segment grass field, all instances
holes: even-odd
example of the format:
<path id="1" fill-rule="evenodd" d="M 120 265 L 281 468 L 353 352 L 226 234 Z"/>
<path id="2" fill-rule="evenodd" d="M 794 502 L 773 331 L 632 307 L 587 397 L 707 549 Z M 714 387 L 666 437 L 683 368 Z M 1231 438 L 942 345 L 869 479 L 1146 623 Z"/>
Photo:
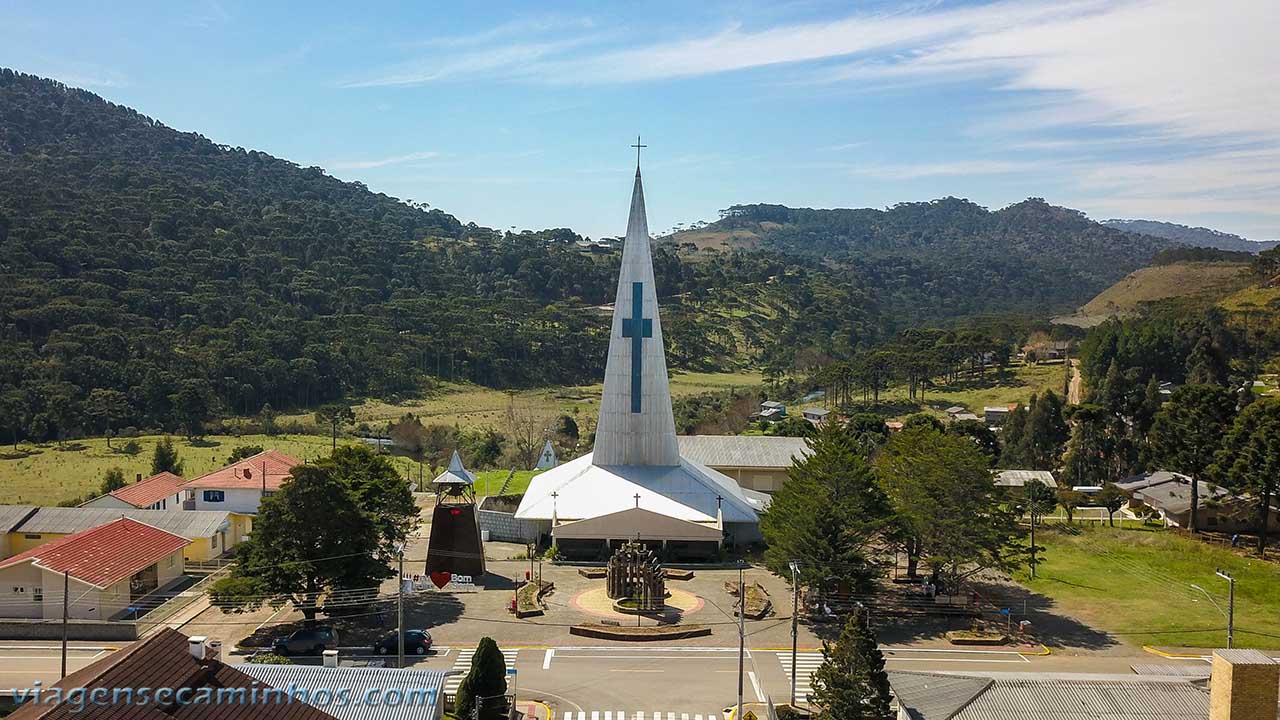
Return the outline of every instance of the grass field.
<path id="1" fill-rule="evenodd" d="M 1218 567 L 1236 577 L 1235 642 L 1238 647 L 1280 648 L 1280 566 L 1217 546 L 1162 531 L 1088 526 L 1076 534 L 1051 530 L 1037 536 L 1037 544 L 1047 547 L 1045 561 L 1039 566 L 1037 579 L 1031 582 L 1025 572 L 1015 579 L 1028 588 L 1055 601 L 1055 609 L 1109 633 L 1127 644 L 1201 647 L 1224 646 L 1226 621 L 1205 596 L 1190 585 L 1204 587 L 1225 610 L 1227 603 L 1227 583 L 1213 574 Z"/>
<path id="2" fill-rule="evenodd" d="M 54 505 L 61 501 L 77 497 L 98 487 L 107 471 L 115 466 L 121 468 L 130 483 L 138 473 L 149 475 L 151 455 L 159 436 L 145 436 L 136 439 L 143 448 L 137 455 L 130 455 L 107 449 L 104 439 L 90 439 L 69 443 L 61 451 L 55 444 L 39 445 L 19 444 L 19 450 L 27 456 L 14 459 L 0 459 L 0 504 L 29 504 Z M 328 455 L 331 449 L 331 440 L 319 436 L 301 435 L 246 435 L 241 437 L 209 436 L 193 444 L 181 438 L 174 438 L 184 465 L 183 477 L 192 478 L 222 466 L 234 448 L 243 445 L 257 445 L 267 449 L 276 449 L 303 460 L 313 461 Z M 477 473 L 477 494 L 497 494 L 508 473 L 507 469 Z M 535 471 L 518 471 L 508 489 L 510 493 L 524 492 Z M 391 457 L 401 473 L 418 477 L 419 465 L 404 457 Z M 431 473 L 430 467 L 422 467 L 422 474 Z M 4 452 L 13 452 L 10 445 Z"/>
<path id="3" fill-rule="evenodd" d="M 1142 304 L 1176 297 L 1199 296 L 1215 300 L 1238 290 L 1249 282 L 1248 266 L 1242 263 L 1212 262 L 1180 262 L 1167 265 L 1152 266 L 1137 270 L 1103 291 L 1072 315 L 1055 318 L 1054 322 L 1082 327 L 1092 327 L 1113 316 L 1129 314 L 1139 310 Z"/>
<path id="4" fill-rule="evenodd" d="M 933 387 L 926 390 L 924 407 L 908 401 L 906 386 L 894 386 L 881 394 L 881 401 L 898 418 L 922 411 L 929 411 L 941 415 L 946 408 L 955 405 L 966 407 L 981 417 L 985 406 L 1002 406 L 1015 402 L 1026 403 L 1031 394 L 1051 390 L 1061 396 L 1064 390 L 1066 367 L 1062 364 L 1048 365 L 1018 365 L 1000 377 L 993 371 L 988 371 L 985 379 L 967 379 L 949 386 Z M 816 407 L 821 403 L 808 403 Z"/>
<path id="5" fill-rule="evenodd" d="M 433 422 L 466 427 L 501 427 L 505 422 L 508 405 L 514 400 L 519 406 L 550 415 L 565 413 L 593 416 L 597 413 L 602 383 L 588 385 L 517 391 L 510 395 L 503 391 L 471 385 L 445 384 L 424 398 L 414 399 L 395 404 L 372 400 L 361 403 L 355 407 L 357 422 L 366 422 L 375 427 L 397 419 L 406 413 L 413 413 L 427 423 Z M 677 397 L 727 389 L 731 387 L 744 388 L 762 385 L 762 378 L 758 372 L 715 373 L 692 373 L 678 372 L 671 375 L 671 389 L 673 397 Z M 286 423 L 295 419 L 304 423 L 312 422 L 312 414 L 281 416 L 280 421 Z"/>

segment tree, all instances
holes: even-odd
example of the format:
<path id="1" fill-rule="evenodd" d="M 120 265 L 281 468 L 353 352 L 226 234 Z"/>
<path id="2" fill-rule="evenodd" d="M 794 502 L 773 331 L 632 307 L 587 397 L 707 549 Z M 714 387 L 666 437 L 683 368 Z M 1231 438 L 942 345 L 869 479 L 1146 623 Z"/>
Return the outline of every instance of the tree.
<path id="1" fill-rule="evenodd" d="M 1205 385 L 1215 384 L 1220 385 L 1225 383 L 1227 376 L 1227 367 L 1218 349 L 1209 335 L 1202 335 L 1193 347 L 1186 361 L 1186 379 L 1188 384 Z"/>
<path id="2" fill-rule="evenodd" d="M 1128 495 L 1116 485 L 1113 483 L 1106 483 L 1100 492 L 1094 497 L 1095 502 L 1105 508 L 1108 513 L 1108 522 L 1109 526 L 1114 527 L 1114 514 L 1123 508 L 1128 501 Z"/>
<path id="3" fill-rule="evenodd" d="M 331 456 L 315 464 L 329 471 L 348 488 L 356 504 L 374 526 L 379 540 L 378 556 L 388 563 L 398 554 L 396 549 L 420 524 L 419 510 L 407 481 L 398 472 L 387 457 L 366 446 L 349 445 L 334 450 Z"/>
<path id="4" fill-rule="evenodd" d="M 1048 486 L 1038 482 L 1030 482 L 1024 488 L 1024 494 L 1022 504 L 1025 511 L 1029 518 L 1030 530 L 1029 561 L 1030 576 L 1033 580 L 1036 576 L 1036 569 L 1041 560 L 1038 556 L 1039 552 L 1044 549 L 1036 544 L 1035 537 L 1035 532 L 1038 521 L 1045 515 L 1052 511 L 1057 503 L 1057 498 L 1054 492 Z"/>
<path id="5" fill-rule="evenodd" d="M 846 424 L 845 431 L 852 437 L 864 456 L 869 457 L 890 438 L 890 432 L 883 418 L 873 413 L 856 413 L 849 418 Z"/>
<path id="6" fill-rule="evenodd" d="M 127 486 L 123 470 L 117 467 L 113 467 L 106 472 L 100 488 L 100 494 L 105 495 Z"/>
<path id="7" fill-rule="evenodd" d="M 1175 390 L 1170 400 L 1156 413 L 1148 439 L 1148 453 L 1150 462 L 1163 468 L 1185 474 L 1191 478 L 1191 500 L 1189 528 L 1193 533 L 1199 529 L 1199 483 L 1204 480 L 1207 469 L 1212 465 L 1223 438 L 1235 414 L 1236 401 L 1231 391 L 1220 385 L 1185 385 Z"/>
<path id="8" fill-rule="evenodd" d="M 847 619 L 839 637 L 835 643 L 823 641 L 823 661 L 813 675 L 811 699 L 820 709 L 816 716 L 820 720 L 885 720 L 890 717 L 890 686 L 885 668 L 885 662 L 869 624 L 867 612 L 864 608 L 857 608 Z"/>
<path id="9" fill-rule="evenodd" d="M 890 511 L 887 502 L 861 452 L 856 440 L 835 422 L 825 423 L 807 442 L 811 453 L 789 470 L 787 482 L 774 494 L 768 511 L 761 517 L 760 528 L 766 542 L 765 563 L 775 573 L 786 574 L 791 561 L 799 560 L 801 583 L 808 585 L 821 584 L 833 578 L 858 591 L 869 590 L 878 571 L 869 556 L 872 542 L 886 526 Z"/>
<path id="10" fill-rule="evenodd" d="M 242 445 L 234 448 L 226 460 L 227 464 L 233 464 L 250 457 L 263 453 L 265 449 L 261 446 L 255 445 Z"/>
<path id="11" fill-rule="evenodd" d="M 0 424 L 10 430 L 13 446 L 16 452 L 18 443 L 19 431 L 27 426 L 30 407 L 24 393 L 18 390 L 11 390 L 0 394 Z"/>
<path id="12" fill-rule="evenodd" d="M 1110 479 L 1111 465 L 1108 461 L 1110 442 L 1108 431 L 1109 419 L 1104 408 L 1093 404 L 1074 405 L 1071 411 L 1072 432 L 1064 462 L 1063 478 L 1069 485 L 1078 486 L 1101 485 Z"/>
<path id="13" fill-rule="evenodd" d="M 970 574 L 989 567 L 1008 568 L 1015 545 L 1016 517 L 1004 507 L 993 483 L 987 457 L 968 439 L 946 435 L 926 426 L 898 432 L 877 455 L 876 467 L 880 482 L 889 497 L 904 539 L 903 543 L 908 559 L 908 573 L 914 576 L 918 561 L 926 561 L 944 586 L 952 591 Z"/>
<path id="14" fill-rule="evenodd" d="M 183 471 L 183 464 L 171 437 L 166 436 L 157 443 L 153 452 L 151 467 L 151 475 L 167 472 L 181 476 Z"/>
<path id="15" fill-rule="evenodd" d="M 129 415 L 130 410 L 127 396 L 123 392 L 109 389 L 95 388 L 90 392 L 85 405 L 85 414 L 94 421 L 95 430 L 104 434 L 110 449 L 113 429 Z"/>
<path id="16" fill-rule="evenodd" d="M 524 404 L 517 405 L 513 394 L 509 399 L 506 416 L 508 434 L 512 441 L 517 465 L 523 469 L 532 469 L 536 464 L 545 441 L 548 427 L 548 419 L 532 407 Z"/>
<path id="17" fill-rule="evenodd" d="M 278 492 L 262 500 L 252 537 L 237 547 L 237 563 L 231 575 L 210 588 L 211 602 L 235 611 L 256 609 L 266 602 L 277 608 L 291 602 L 309 622 L 315 619 L 320 598 L 328 590 L 376 587 L 381 580 L 395 575 L 383 557 L 379 557 L 379 536 L 374 523 L 358 504 L 350 489 L 330 468 L 314 464 L 297 466 Z"/>
<path id="18" fill-rule="evenodd" d="M 269 403 L 265 403 L 261 408 L 258 415 L 258 421 L 262 433 L 269 436 L 275 436 L 279 431 L 276 422 L 277 414 Z"/>
<path id="19" fill-rule="evenodd" d="M 1023 429 L 1013 450 L 1013 456 L 1025 469 L 1053 470 L 1061 463 L 1063 445 L 1069 435 L 1060 399 L 1051 390 L 1046 390 L 1040 397 L 1033 396 Z"/>
<path id="20" fill-rule="evenodd" d="M 1069 487 L 1058 488 L 1055 494 L 1055 499 L 1058 506 L 1062 508 L 1067 517 L 1067 522 L 1072 524 L 1075 510 L 1087 503 L 1090 499 L 1084 493 L 1074 490 Z"/>
<path id="21" fill-rule="evenodd" d="M 777 422 L 767 424 L 766 434 L 771 436 L 794 437 L 808 437 L 813 434 L 814 425 L 805 419 L 793 416 L 788 416 Z"/>
<path id="22" fill-rule="evenodd" d="M 505 720 L 508 711 L 505 696 L 507 690 L 505 658 L 494 640 L 487 636 L 481 638 L 472 657 L 470 670 L 458 687 L 454 715 L 463 718 L 477 717 L 481 720 Z M 481 711 L 473 715 L 478 705 Z"/>
<path id="23" fill-rule="evenodd" d="M 343 403 L 328 403 L 320 407 L 314 415 L 317 423 L 331 427 L 332 439 L 332 448 L 336 450 L 336 440 L 340 427 L 355 422 L 355 415 L 351 406 Z"/>
<path id="24" fill-rule="evenodd" d="M 1267 542 L 1270 508 L 1277 493 L 1277 482 L 1280 477 L 1280 398 L 1264 398 L 1249 404 L 1236 418 L 1224 438 L 1209 474 L 1237 493 L 1247 493 L 1257 503 L 1259 515 L 1258 552 L 1264 555 Z"/>
<path id="25" fill-rule="evenodd" d="M 203 423 L 211 416 L 213 403 L 210 388 L 207 382 L 201 379 L 184 380 L 179 383 L 177 391 L 168 397 L 175 418 L 189 440 L 201 436 L 203 432 Z"/>
<path id="26" fill-rule="evenodd" d="M 951 422 L 945 430 L 952 436 L 969 438 L 989 459 L 990 465 L 994 468 L 998 463 L 1001 452 L 1000 444 L 998 435 L 982 421 L 976 420 L 964 420 Z"/>
<path id="27" fill-rule="evenodd" d="M 943 432 L 946 429 L 941 420 L 934 416 L 927 413 L 916 413 L 911 415 L 904 421 L 903 430 L 918 427 L 924 427 L 931 428 L 939 432 Z"/>

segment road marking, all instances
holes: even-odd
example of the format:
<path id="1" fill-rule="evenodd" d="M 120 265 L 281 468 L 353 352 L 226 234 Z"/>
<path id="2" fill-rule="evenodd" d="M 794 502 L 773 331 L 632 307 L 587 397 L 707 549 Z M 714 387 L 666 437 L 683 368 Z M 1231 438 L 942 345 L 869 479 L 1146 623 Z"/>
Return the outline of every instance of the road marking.
<path id="1" fill-rule="evenodd" d="M 765 702 L 766 699 L 763 693 L 757 677 L 755 671 L 748 671 L 748 676 L 755 692 L 759 702 Z"/>
<path id="2" fill-rule="evenodd" d="M 451 668 L 459 674 L 447 677 L 444 689 L 446 695 L 456 696 L 457 690 L 470 668 L 471 660 L 475 653 L 475 649 L 460 650 Z M 503 649 L 502 652 L 507 668 L 514 667 L 518 656 L 518 649 Z"/>
<path id="3" fill-rule="evenodd" d="M 662 669 L 610 669 L 609 672 L 615 672 L 636 673 L 640 672 L 655 673 L 662 673 L 666 671 Z"/>
<path id="4" fill-rule="evenodd" d="M 554 648 L 546 649 L 542 668 L 544 670 L 549 670 L 551 664 L 556 652 Z"/>

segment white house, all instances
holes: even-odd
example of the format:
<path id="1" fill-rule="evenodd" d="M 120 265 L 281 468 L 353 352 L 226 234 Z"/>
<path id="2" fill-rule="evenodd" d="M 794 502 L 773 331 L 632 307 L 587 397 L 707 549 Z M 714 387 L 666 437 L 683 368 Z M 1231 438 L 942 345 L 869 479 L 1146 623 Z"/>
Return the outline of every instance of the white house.
<path id="1" fill-rule="evenodd" d="M 277 491 L 288 478 L 293 467 L 302 464 L 296 458 L 275 450 L 269 450 L 193 479 L 182 486 L 186 495 L 183 507 L 189 510 L 213 510 L 231 513 L 231 526 L 228 541 L 232 547 L 242 541 L 252 530 L 252 519 L 258 512 L 262 499 Z"/>
<path id="2" fill-rule="evenodd" d="M 139 474 L 135 482 L 124 487 L 81 504 L 82 507 L 165 510 L 181 510 L 185 492 L 181 489 L 186 480 L 170 472 L 163 472 L 144 479 Z"/>

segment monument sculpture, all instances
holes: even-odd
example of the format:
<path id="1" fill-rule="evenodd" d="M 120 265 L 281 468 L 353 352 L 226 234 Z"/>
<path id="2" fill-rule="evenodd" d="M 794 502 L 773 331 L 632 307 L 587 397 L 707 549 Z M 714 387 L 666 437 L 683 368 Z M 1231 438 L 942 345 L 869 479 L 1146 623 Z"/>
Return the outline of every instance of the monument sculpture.
<path id="1" fill-rule="evenodd" d="M 429 578 L 437 588 L 444 589 L 447 585 L 471 587 L 482 584 L 485 573 L 484 549 L 476 512 L 474 489 L 475 476 L 464 468 L 456 450 L 452 455 L 449 467 L 432 481 L 438 498 L 433 512 L 426 567 Z"/>
<path id="2" fill-rule="evenodd" d="M 608 597 L 616 601 L 629 600 L 624 607 L 641 612 L 659 612 L 663 610 L 666 596 L 664 570 L 653 552 L 639 542 L 628 541 L 617 550 L 608 563 L 606 577 L 606 589 Z"/>

